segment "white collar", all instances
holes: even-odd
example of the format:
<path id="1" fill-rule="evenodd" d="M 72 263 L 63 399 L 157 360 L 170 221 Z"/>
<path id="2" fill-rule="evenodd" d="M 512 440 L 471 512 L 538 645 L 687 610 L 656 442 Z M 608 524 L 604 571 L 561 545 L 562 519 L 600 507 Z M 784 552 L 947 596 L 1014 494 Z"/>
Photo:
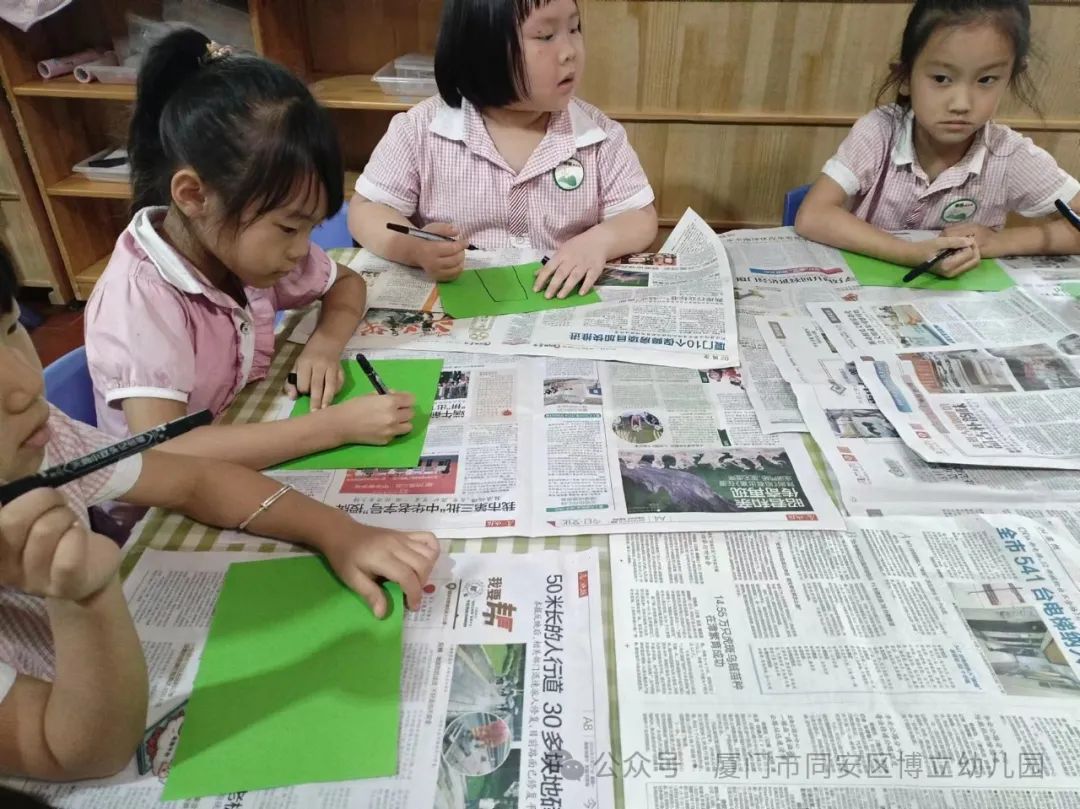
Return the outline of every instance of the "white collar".
<path id="1" fill-rule="evenodd" d="M 186 263 L 168 243 L 163 239 L 154 226 L 154 218 L 167 211 L 167 207 L 146 207 L 137 213 L 128 228 L 133 237 L 146 254 L 164 280 L 181 291 L 190 294 L 205 294 L 206 288 L 192 273 Z"/>
<path id="2" fill-rule="evenodd" d="M 895 166 L 913 166 L 915 162 L 914 140 L 913 138 L 914 114 L 912 110 L 908 109 L 904 116 L 897 138 L 892 150 L 891 158 Z M 980 174 L 986 158 L 990 124 L 988 122 L 980 131 L 976 138 L 974 146 L 955 168 L 962 168 L 972 174 Z"/>
<path id="3" fill-rule="evenodd" d="M 429 127 L 429 131 L 450 140 L 465 142 L 467 133 L 466 120 L 468 110 L 472 110 L 479 114 L 467 99 L 462 99 L 461 107 L 455 108 L 442 101 Z M 572 98 L 568 106 L 568 110 L 576 148 L 583 148 L 606 140 L 607 134 L 581 107 L 577 99 Z"/>

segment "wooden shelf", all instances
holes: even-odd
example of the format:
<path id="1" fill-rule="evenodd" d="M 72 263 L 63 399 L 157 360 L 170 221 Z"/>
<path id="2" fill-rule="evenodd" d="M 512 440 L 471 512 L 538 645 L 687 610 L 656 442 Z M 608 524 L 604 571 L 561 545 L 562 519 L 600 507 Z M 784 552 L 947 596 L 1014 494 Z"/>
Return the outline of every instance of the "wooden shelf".
<path id="1" fill-rule="evenodd" d="M 310 89 L 319 102 L 328 108 L 336 109 L 399 111 L 406 110 L 425 99 L 388 96 L 374 83 L 369 75 L 346 75 L 320 78 L 310 85 Z"/>
<path id="2" fill-rule="evenodd" d="M 78 175 L 72 175 L 46 188 L 48 195 L 52 197 L 68 197 L 125 200 L 130 199 L 132 195 L 130 183 L 96 181 L 87 179 Z M 345 200 L 351 199 L 354 192 L 355 185 L 360 173 L 353 171 L 345 172 L 344 180 Z M 0 199 L 4 198 L 0 192 Z"/>
<path id="3" fill-rule="evenodd" d="M 859 118 L 858 114 L 842 114 L 830 115 L 764 111 L 756 112 L 692 111 L 622 106 L 611 106 L 604 110 L 610 117 L 621 122 L 688 123 L 743 125 L 761 125 L 849 127 Z M 311 85 L 312 92 L 323 105 L 331 109 L 386 111 L 405 111 L 424 99 L 385 95 L 369 74 L 321 77 Z M 67 76 L 46 81 L 38 80 L 16 85 L 13 89 L 15 96 L 131 101 L 135 99 L 135 85 L 82 84 Z M 1000 121 L 1021 131 L 1069 132 L 1080 128 L 1080 119 L 1009 119 Z"/>
<path id="4" fill-rule="evenodd" d="M 74 277 L 75 294 L 79 300 L 87 300 L 92 292 L 94 286 L 103 273 L 111 257 L 111 253 L 88 267 Z"/>
<path id="5" fill-rule="evenodd" d="M 606 115 L 620 122 L 688 123 L 742 125 L 763 125 L 821 127 L 851 127 L 863 113 L 830 115 L 764 111 L 750 112 L 728 111 L 692 111 L 622 106 L 604 107 Z M 331 109 L 398 111 L 407 110 L 424 99 L 388 96 L 366 75 L 347 75 L 320 78 L 311 85 L 312 92 L 323 105 Z M 1080 128 L 1080 118 L 1064 119 L 1050 119 L 1026 118 L 1022 119 L 1002 119 L 1001 122 L 1021 131 L 1070 132 Z"/>
<path id="6" fill-rule="evenodd" d="M 71 75 L 48 80 L 37 80 L 15 85 L 12 90 L 16 97 L 37 97 L 129 101 L 134 101 L 136 93 L 136 85 L 120 84 L 106 84 L 95 82 L 85 84 L 77 81 Z"/>
<path id="7" fill-rule="evenodd" d="M 110 199 L 131 199 L 131 188 L 128 182 L 110 182 L 90 180 L 79 175 L 72 175 L 46 188 L 48 195 L 55 197 L 76 197 Z"/>

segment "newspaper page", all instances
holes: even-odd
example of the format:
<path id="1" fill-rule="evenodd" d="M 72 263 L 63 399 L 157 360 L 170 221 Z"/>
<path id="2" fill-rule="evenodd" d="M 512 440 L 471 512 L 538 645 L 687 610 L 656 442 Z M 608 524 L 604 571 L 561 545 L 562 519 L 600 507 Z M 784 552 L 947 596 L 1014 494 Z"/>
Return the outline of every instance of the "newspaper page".
<path id="1" fill-rule="evenodd" d="M 433 410 L 419 464 L 413 469 L 374 469 L 307 471 L 269 471 L 270 476 L 290 484 L 318 500 L 337 507 L 360 522 L 400 530 L 431 530 L 443 538 L 457 538 L 530 535 L 533 525 L 533 421 L 541 409 L 538 359 L 474 354 L 367 351 L 371 359 L 431 357 L 444 360 Z M 284 396 L 270 418 L 286 418 L 291 411 L 292 403 Z"/>
<path id="2" fill-rule="evenodd" d="M 1076 806 L 1080 758 L 1080 594 L 1077 590 L 1078 547 L 1060 532 L 1019 516 L 855 519 L 847 532 L 642 535 L 611 537 L 611 562 L 622 756 L 639 764 L 624 780 L 625 805 L 653 809 L 696 807 L 902 807 L 999 809 Z"/>
<path id="3" fill-rule="evenodd" d="M 1075 280 L 1080 279 L 1080 255 L 1061 255 L 1057 256 L 1020 256 L 1004 257 L 997 260 L 1014 280 L 1022 286 L 1035 282 Z"/>
<path id="4" fill-rule="evenodd" d="M 582 307 L 516 315 L 454 319 L 441 312 L 435 285 L 416 270 L 396 265 L 362 251 L 350 266 L 359 271 L 381 271 L 383 277 L 370 287 L 368 314 L 347 347 L 352 352 L 381 346 L 426 351 L 453 351 L 623 361 L 699 369 L 739 365 L 734 289 L 730 266 L 721 240 L 696 213 L 688 210 L 658 254 L 636 254 L 606 268 L 598 290 L 602 302 Z M 467 269 L 538 261 L 542 256 L 514 251 L 491 253 L 469 251 Z M 306 342 L 314 329 L 318 313 L 309 313 L 289 336 L 293 342 Z M 633 270 L 634 262 L 653 261 L 642 270 Z"/>
<path id="5" fill-rule="evenodd" d="M 843 502 L 849 513 L 943 514 L 963 504 L 983 511 L 1011 504 L 1038 503 L 1080 504 L 1080 473 L 1072 471 L 996 467 L 927 462 L 906 445 L 885 413 L 873 406 L 859 406 L 825 387 L 795 385 L 795 391 L 805 419 L 838 484 Z"/>
<path id="6" fill-rule="evenodd" d="M 567 763 L 593 761 L 610 747 L 609 704 L 602 629 L 599 557 L 594 549 L 585 552 L 544 552 L 528 554 L 455 554 L 441 559 L 420 612 L 405 615 L 398 773 L 396 777 L 249 792 L 182 802 L 184 809 L 468 809 L 537 809 L 551 807 L 613 809 L 613 781 Z M 125 584 L 125 592 L 145 651 L 150 677 L 150 726 L 134 760 L 121 775 L 105 780 L 63 786 L 21 781 L 10 785 L 40 797 L 60 809 L 141 809 L 158 804 L 177 742 L 216 600 L 229 564 L 268 559 L 267 554 L 146 552 Z"/>
<path id="7" fill-rule="evenodd" d="M 802 239 L 789 227 L 761 230 L 742 230 L 725 234 L 722 239 L 732 264 L 735 280 L 735 292 L 738 303 L 740 354 L 746 388 L 757 413 L 762 430 L 767 433 L 807 431 L 789 383 L 772 360 L 759 319 L 764 316 L 805 316 L 807 304 L 818 302 L 854 302 L 889 299 L 902 291 L 884 288 L 862 287 L 851 272 L 842 254 L 836 249 Z"/>
<path id="8" fill-rule="evenodd" d="M 758 315 L 803 315 L 808 301 L 858 301 L 861 288 L 847 268 L 838 250 L 801 239 L 791 227 L 774 229 L 733 231 L 721 237 L 733 267 L 739 322 L 738 329 L 743 378 L 762 430 L 767 433 L 806 432 L 793 391 L 773 362 L 759 327 Z"/>
<path id="9" fill-rule="evenodd" d="M 1060 470 L 1016 469 L 927 463 L 906 446 L 859 378 L 854 363 L 845 362 L 815 321 L 808 317 L 759 317 L 760 327 L 780 373 L 793 387 L 803 419 L 830 467 L 848 513 L 923 514 L 948 513 L 951 508 L 965 504 L 985 509 L 992 504 L 1035 502 L 1068 504 L 1080 502 L 1080 473 Z"/>
<path id="10" fill-rule="evenodd" d="M 986 295 L 978 300 L 932 299 L 882 305 L 854 304 L 812 304 L 809 308 L 815 320 L 844 358 L 857 361 L 858 374 L 901 438 L 927 462 L 1053 469 L 1080 469 L 1080 436 L 1074 428 L 1073 415 L 1080 406 L 1080 374 L 1077 367 L 1080 337 L 1018 288 L 996 295 Z"/>
<path id="11" fill-rule="evenodd" d="M 696 370 L 565 359 L 438 353 L 444 362 L 431 422 L 418 468 L 401 470 L 373 469 L 270 473 L 365 523 L 400 529 L 431 530 L 443 538 L 567 535 L 616 532 L 639 526 L 664 531 L 802 527 L 825 530 L 843 527 L 842 518 L 828 495 L 800 437 L 762 434 L 737 369 Z M 283 397 L 277 417 L 286 416 L 293 404 Z M 374 358 L 394 353 L 368 352 Z"/>
<path id="12" fill-rule="evenodd" d="M 608 533 L 643 525 L 659 531 L 777 529 L 795 526 L 822 529 L 843 525 L 799 436 L 762 434 L 737 368 L 702 371 L 612 363 L 570 363 L 548 359 L 544 373 L 543 418 L 537 419 L 534 446 L 545 450 L 544 463 L 536 468 L 541 480 L 547 480 L 547 500 L 536 529 L 543 533 Z"/>
<path id="13" fill-rule="evenodd" d="M 807 309 L 840 354 L 850 362 L 869 355 L 888 355 L 911 350 L 964 349 L 1055 342 L 1070 333 L 1069 329 L 1020 288 L 1013 288 L 1000 293 L 984 293 L 967 296 L 940 296 L 920 297 L 908 295 L 902 300 L 879 303 L 868 302 L 808 303 Z"/>
<path id="14" fill-rule="evenodd" d="M 863 287 L 852 273 L 842 253 L 836 249 L 802 239 L 791 227 L 770 229 L 733 231 L 721 237 L 733 266 L 738 304 L 740 351 L 747 388 L 764 432 L 806 431 L 794 394 L 763 347 L 764 336 L 759 330 L 758 316 L 805 316 L 808 303 L 890 302 L 913 295 L 962 299 L 979 299 L 979 293 L 914 292 L 886 287 Z M 925 232 L 901 232 L 900 237 L 916 240 L 933 236 Z"/>

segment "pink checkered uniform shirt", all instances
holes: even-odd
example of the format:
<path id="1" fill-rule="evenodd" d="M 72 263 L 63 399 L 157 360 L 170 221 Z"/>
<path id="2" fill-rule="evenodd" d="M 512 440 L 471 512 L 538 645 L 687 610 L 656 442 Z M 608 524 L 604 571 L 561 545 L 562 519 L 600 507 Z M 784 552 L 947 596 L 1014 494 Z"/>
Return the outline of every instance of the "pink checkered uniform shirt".
<path id="1" fill-rule="evenodd" d="M 883 230 L 940 230 L 952 224 L 968 222 L 994 228 L 1004 227 L 1009 212 L 1028 217 L 1040 217 L 1055 213 L 1054 200 L 1070 201 L 1080 193 L 1080 183 L 1061 168 L 1049 153 L 1007 126 L 990 122 L 977 135 L 969 151 L 959 163 L 943 172 L 931 183 L 917 160 L 913 140 L 913 115 L 894 106 L 878 108 L 858 120 L 836 154 L 824 167 L 822 172 L 837 182 L 854 201 L 851 212 Z"/>
<path id="2" fill-rule="evenodd" d="M 567 240 L 616 215 L 646 207 L 654 201 L 654 193 L 623 128 L 594 107 L 572 98 L 567 110 L 551 115 L 546 135 L 521 172 L 515 173 L 497 150 L 478 110 L 465 99 L 460 109 L 451 108 L 438 95 L 395 117 L 356 184 L 356 191 L 365 198 L 393 208 L 421 227 L 438 221 L 456 225 L 464 237 L 482 249 L 529 248 L 539 251 L 554 251 Z M 582 183 L 574 190 L 564 190 L 555 183 L 554 169 L 571 158 L 580 162 L 584 171 Z"/>
<path id="3" fill-rule="evenodd" d="M 56 663 L 52 638 L 43 599 L 0 587 L 0 701 L 5 697 L 14 681 L 16 672 L 50 681 Z M 89 524 L 88 507 L 124 496 L 136 484 L 142 469 L 141 457 L 135 456 L 60 488 L 71 509 L 84 523 Z M 89 454 L 113 443 L 112 439 L 94 428 L 71 419 L 50 405 L 49 435 L 42 469 Z"/>
<path id="4" fill-rule="evenodd" d="M 148 208 L 138 213 L 119 239 L 104 274 L 95 287 L 85 311 L 88 365 L 93 382 L 99 428 L 119 438 L 130 434 L 122 408 L 124 398 L 162 398 L 184 403 L 189 413 L 207 408 L 217 418 L 246 384 L 266 377 L 274 354 L 274 322 L 276 310 L 302 307 L 322 297 L 336 281 L 337 265 L 315 244 L 296 269 L 269 289 L 246 288 L 247 307 L 211 285 L 201 272 L 170 246 L 157 231 L 165 208 Z"/>

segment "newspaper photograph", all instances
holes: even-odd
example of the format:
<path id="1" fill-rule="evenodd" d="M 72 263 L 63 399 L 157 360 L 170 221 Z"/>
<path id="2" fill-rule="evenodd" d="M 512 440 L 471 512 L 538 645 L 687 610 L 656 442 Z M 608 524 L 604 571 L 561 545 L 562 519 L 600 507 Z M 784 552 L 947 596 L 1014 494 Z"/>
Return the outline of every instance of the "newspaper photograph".
<path id="1" fill-rule="evenodd" d="M 800 436 L 763 434 L 737 368 L 698 370 L 564 359 L 439 353 L 444 363 L 433 414 L 418 468 L 269 473 L 366 523 L 397 529 L 430 530 L 444 538 L 605 534 L 642 526 L 654 531 L 781 529 L 794 526 L 818 530 L 841 529 L 843 520 L 825 489 Z M 283 396 L 281 408 L 270 416 L 286 417 L 293 404 Z M 405 352 L 368 352 L 372 358 L 418 355 Z"/>
<path id="2" fill-rule="evenodd" d="M 849 531 L 832 533 L 637 534 L 610 538 L 622 754 L 640 757 L 640 770 L 623 780 L 626 805 L 668 809 L 696 806 L 847 806 L 964 807 L 1067 806 L 1076 796 L 1080 726 L 1080 595 L 1076 587 L 1080 549 L 1061 526 L 1050 527 L 1013 514 L 951 519 L 908 517 L 851 520 Z"/>
<path id="3" fill-rule="evenodd" d="M 624 530 L 627 525 L 651 525 L 653 530 L 686 530 L 687 526 L 711 526 L 702 530 L 740 530 L 758 526 L 825 528 L 838 518 L 800 437 L 763 434 L 746 393 L 739 369 L 713 369 L 702 371 L 611 363 L 568 365 L 548 360 L 541 434 L 534 445 L 547 447 L 547 466 L 538 468 L 549 487 L 541 530 L 600 533 Z M 561 392 L 576 384 L 592 395 L 570 399 Z"/>
<path id="4" fill-rule="evenodd" d="M 883 513 L 892 514 L 948 514 L 953 507 L 967 506 L 982 511 L 1012 503 L 1080 503 L 1080 473 L 1072 471 L 996 467 L 927 462 L 907 446 L 885 414 L 875 407 L 853 407 L 829 388 L 796 384 L 795 389 L 801 410 L 812 435 L 829 466 L 849 514 Z"/>
<path id="5" fill-rule="evenodd" d="M 891 355 L 903 351 L 937 350 L 942 348 L 975 349 L 1061 340 L 1072 332 L 1019 287 L 999 293 L 956 293 L 947 296 L 935 295 L 880 302 L 807 303 L 807 309 L 841 356 L 850 361 L 867 356 Z"/>
<path id="6" fill-rule="evenodd" d="M 951 508 L 963 505 L 985 508 L 991 504 L 1037 502 L 1066 504 L 1080 501 L 1080 473 L 1065 470 L 1013 469 L 926 462 L 905 445 L 891 421 L 879 409 L 859 377 L 854 363 L 845 362 L 813 318 L 782 317 L 759 317 L 759 324 L 780 374 L 791 383 L 803 420 L 827 462 L 848 513 L 925 514 L 948 513 Z"/>
<path id="7" fill-rule="evenodd" d="M 985 349 L 951 350 L 901 354 L 879 360 L 858 362 L 859 374 L 884 413 L 906 444 L 928 462 L 1048 469 L 1080 469 L 1080 434 L 1075 428 L 1075 415 L 1080 407 L 1080 379 L 1075 358 L 1048 343 Z"/>
<path id="8" fill-rule="evenodd" d="M 1072 427 L 1072 417 L 1080 401 L 1080 337 L 1019 288 L 978 300 L 934 298 L 887 304 L 812 304 L 809 308 L 815 322 L 845 359 L 856 360 L 857 373 L 902 440 L 926 462 L 1049 469 L 1080 469 L 1080 438 Z"/>
<path id="9" fill-rule="evenodd" d="M 633 254 L 608 267 L 597 290 L 602 302 L 581 307 L 526 314 L 454 319 L 441 312 L 436 286 L 416 270 L 387 262 L 364 250 L 349 265 L 356 271 L 382 274 L 369 290 L 369 312 L 346 348 L 353 352 L 379 347 L 426 351 L 452 351 L 507 355 L 526 355 L 649 363 L 696 369 L 739 365 L 734 289 L 730 265 L 721 240 L 695 212 L 688 210 L 658 254 Z M 469 251 L 466 269 L 526 263 L 542 259 L 538 253 Z M 312 311 L 302 319 L 289 337 L 292 342 L 305 343 L 314 330 L 318 312 Z"/>
<path id="10" fill-rule="evenodd" d="M 607 264 L 594 286 L 609 291 L 620 289 L 635 290 L 680 283 L 684 280 L 677 254 L 657 252 L 658 253 L 638 253 L 630 254 Z"/>
<path id="11" fill-rule="evenodd" d="M 593 761 L 610 747 L 609 705 L 602 630 L 599 561 L 596 550 L 577 553 L 453 554 L 440 560 L 421 610 L 405 614 L 398 773 L 395 777 L 237 793 L 182 802 L 184 809 L 357 809 L 379 807 L 402 809 L 536 809 L 549 806 L 614 808 L 613 781 L 586 771 L 570 774 L 559 766 L 566 761 Z M 190 695 L 216 600 L 229 564 L 270 559 L 267 554 L 146 552 L 125 583 L 125 592 L 146 655 L 150 678 L 150 717 L 145 739 L 127 770 L 109 780 L 57 785 L 28 781 L 10 782 L 13 787 L 41 798 L 60 809 L 135 809 L 158 804 L 183 725 L 185 703 Z"/>

